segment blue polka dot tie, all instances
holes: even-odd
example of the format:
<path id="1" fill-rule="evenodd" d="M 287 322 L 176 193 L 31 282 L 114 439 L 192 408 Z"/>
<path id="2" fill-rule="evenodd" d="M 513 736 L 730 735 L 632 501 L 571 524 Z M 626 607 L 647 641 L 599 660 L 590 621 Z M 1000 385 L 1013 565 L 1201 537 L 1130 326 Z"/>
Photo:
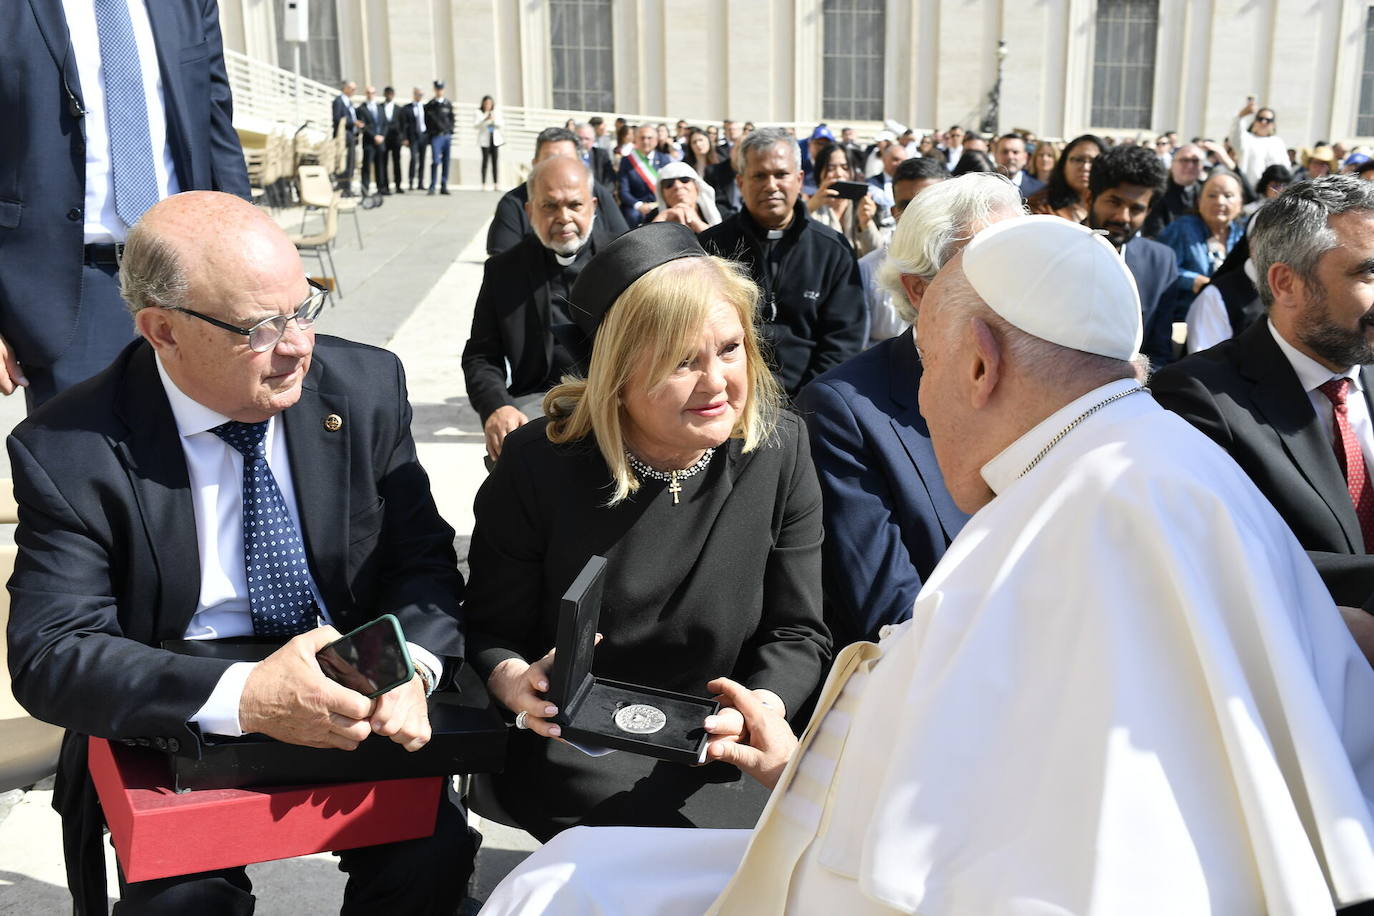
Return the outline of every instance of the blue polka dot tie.
<path id="1" fill-rule="evenodd" d="M 127 0 L 93 0 L 105 83 L 106 125 L 109 138 L 115 209 L 121 220 L 129 226 L 134 225 L 142 214 L 158 201 L 158 186 L 152 150 L 148 111 L 142 69 Z"/>
<path id="2" fill-rule="evenodd" d="M 243 523 L 244 555 L 254 633 L 258 636 L 287 638 L 315 628 L 319 613 L 311 591 L 308 566 L 302 542 L 276 481 L 266 461 L 264 439 L 268 421 L 253 424 L 231 421 L 210 430 L 243 455 Z"/>

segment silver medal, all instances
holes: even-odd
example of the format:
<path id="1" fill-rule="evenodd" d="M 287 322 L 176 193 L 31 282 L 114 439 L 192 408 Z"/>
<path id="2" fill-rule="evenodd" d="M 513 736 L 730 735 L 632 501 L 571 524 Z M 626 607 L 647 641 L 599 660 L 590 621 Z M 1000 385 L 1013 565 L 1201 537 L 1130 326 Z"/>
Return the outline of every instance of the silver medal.
<path id="1" fill-rule="evenodd" d="M 623 731 L 635 734 L 647 735 L 655 733 L 663 728 L 666 723 L 666 715 L 658 708 L 645 704 L 634 704 L 618 709 L 614 715 L 615 724 Z"/>

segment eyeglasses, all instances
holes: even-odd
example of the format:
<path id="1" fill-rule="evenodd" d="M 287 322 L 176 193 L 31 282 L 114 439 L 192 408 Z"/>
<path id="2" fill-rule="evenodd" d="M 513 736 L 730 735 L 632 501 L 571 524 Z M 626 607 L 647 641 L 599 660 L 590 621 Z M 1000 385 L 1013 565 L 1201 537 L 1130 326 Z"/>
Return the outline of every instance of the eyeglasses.
<path id="1" fill-rule="evenodd" d="M 687 184 L 694 184 L 696 180 L 689 176 L 681 176 L 679 177 L 672 177 L 662 178 L 660 182 L 662 188 L 666 189 L 678 183 Z"/>
<path id="2" fill-rule="evenodd" d="M 1090 165 L 1097 156 L 1086 156 L 1081 155 L 1077 156 L 1072 156 L 1068 158 L 1068 162 L 1075 165 Z"/>
<path id="3" fill-rule="evenodd" d="M 294 320 L 301 331 L 310 330 L 328 299 L 329 289 L 314 280 L 307 277 L 307 282 L 314 291 L 306 300 L 301 303 L 292 315 L 279 315 L 266 318 L 247 328 L 240 327 L 188 308 L 168 305 L 165 310 L 180 312 L 191 315 L 212 325 L 248 338 L 248 346 L 255 352 L 266 352 L 274 348 L 284 335 L 288 322 Z"/>
<path id="4" fill-rule="evenodd" d="M 1200 157 L 1194 156 L 1175 156 L 1173 161 L 1175 162 L 1189 164 L 1199 164 L 1203 161 Z"/>
<path id="5" fill-rule="evenodd" d="M 1276 119 L 1273 117 L 1258 116 L 1253 120 L 1257 123 L 1273 123 Z"/>

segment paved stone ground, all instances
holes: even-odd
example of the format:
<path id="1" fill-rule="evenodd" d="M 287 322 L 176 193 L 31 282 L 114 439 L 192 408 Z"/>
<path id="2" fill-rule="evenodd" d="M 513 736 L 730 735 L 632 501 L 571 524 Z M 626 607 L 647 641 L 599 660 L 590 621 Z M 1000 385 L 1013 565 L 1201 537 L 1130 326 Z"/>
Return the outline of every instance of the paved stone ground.
<path id="1" fill-rule="evenodd" d="M 334 255 L 343 295 L 321 320 L 320 331 L 391 348 L 405 363 L 414 412 L 413 429 L 422 463 L 428 469 L 439 508 L 458 534 L 461 555 L 472 527 L 471 501 L 484 476 L 481 425 L 466 400 L 459 360 L 482 275 L 486 225 L 498 198 L 495 193 L 458 189 L 448 198 L 411 193 L 389 196 L 381 207 L 359 213 L 364 245 L 360 250 L 351 215 L 343 218 Z M 62 864 L 59 823 L 51 807 L 51 781 L 45 781 L 26 793 L 0 793 L 0 916 L 42 916 L 71 910 Z M 249 867 L 261 915 L 337 912 L 345 880 L 330 855 L 323 854 Z M 537 844 L 528 834 L 488 822 L 476 823 L 485 837 L 472 892 L 478 901 Z M 22 399 L 0 400 L 0 428 L 7 432 L 24 416 Z M 299 225 L 300 211 L 285 211 L 277 218 L 293 228 Z M 9 477 L 8 457 L 0 457 L 0 476 Z M 112 852 L 106 860 L 114 885 Z M 12 538 L 12 531 L 0 531 L 0 537 Z M 316 273 L 312 258 L 306 267 Z"/>

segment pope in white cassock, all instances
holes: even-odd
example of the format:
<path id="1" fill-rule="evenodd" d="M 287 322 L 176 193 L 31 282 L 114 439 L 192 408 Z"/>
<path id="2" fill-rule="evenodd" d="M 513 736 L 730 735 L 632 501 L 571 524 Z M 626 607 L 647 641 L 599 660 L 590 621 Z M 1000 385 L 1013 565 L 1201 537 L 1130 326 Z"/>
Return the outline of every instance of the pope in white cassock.
<path id="1" fill-rule="evenodd" d="M 875 914 L 1317 914 L 1374 897 L 1374 678 L 1310 562 L 1278 515 L 1225 453 L 1140 388 L 1132 361 L 1141 339 L 1139 302 L 1128 269 L 1104 238 L 1057 217 L 1016 217 L 984 229 L 936 277 L 922 301 L 916 332 L 924 363 L 919 400 L 950 493 L 972 517 L 923 588 L 910 621 L 839 654 L 810 726 L 794 749 L 786 726 L 729 683 L 714 682 L 747 724 L 738 744 L 718 739 L 711 752 L 777 785 L 755 831 L 576 828 L 537 852 L 500 885 L 483 913 L 726 914 L 808 913 Z"/>

